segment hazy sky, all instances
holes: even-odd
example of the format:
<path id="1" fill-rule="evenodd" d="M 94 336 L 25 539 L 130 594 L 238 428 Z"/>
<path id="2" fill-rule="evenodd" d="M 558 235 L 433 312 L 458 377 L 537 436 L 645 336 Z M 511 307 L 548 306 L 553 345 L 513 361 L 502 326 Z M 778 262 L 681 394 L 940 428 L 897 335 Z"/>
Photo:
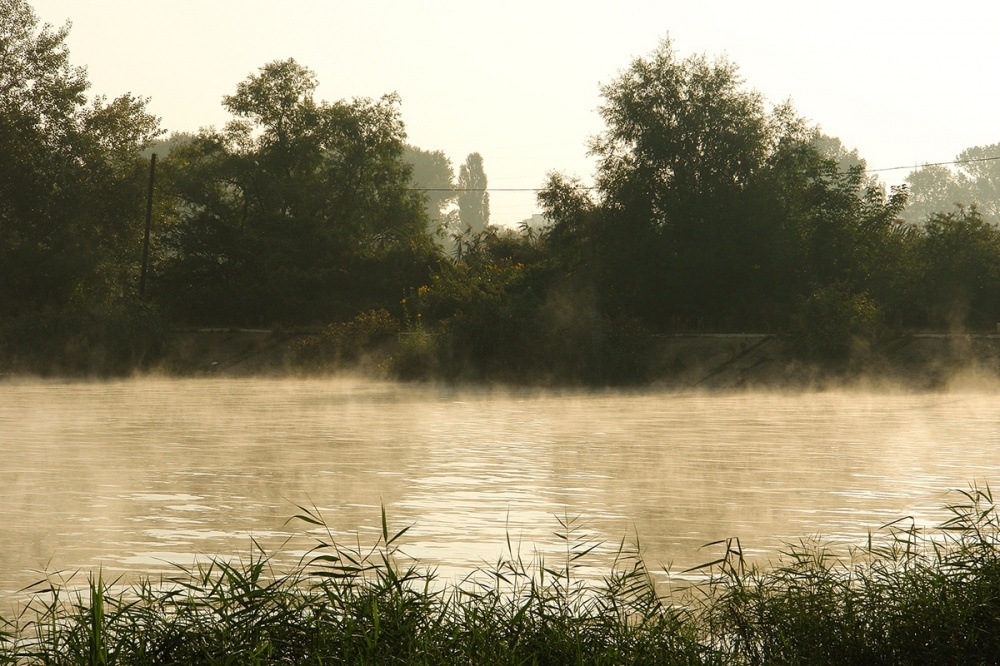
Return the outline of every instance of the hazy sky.
<path id="1" fill-rule="evenodd" d="M 315 71 L 321 84 L 317 96 L 328 101 L 398 91 L 410 143 L 429 150 L 444 150 L 457 168 L 469 152 L 481 152 L 491 188 L 537 188 L 551 169 L 590 179 L 593 164 L 586 155 L 587 138 L 601 130 L 598 87 L 669 34 L 679 54 L 725 55 L 739 66 L 746 83 L 774 103 L 790 99 L 802 115 L 862 154 L 872 169 L 951 160 L 964 148 L 1000 142 L 1000 52 L 997 45 L 1000 2 L 957 0 L 945 3 L 840 0 L 836 2 L 695 0 L 675 1 L 510 0 L 488 4 L 476 1 L 289 0 L 30 0 L 43 22 L 59 25 L 72 20 L 69 43 L 73 64 L 87 66 L 93 92 L 113 96 L 127 92 L 152 98 L 149 105 L 168 131 L 192 131 L 228 120 L 220 99 L 266 62 L 292 57 Z M 534 193 L 491 193 L 492 222 L 513 224 L 535 212 Z M 879 173 L 888 184 L 901 183 L 906 170 Z"/>

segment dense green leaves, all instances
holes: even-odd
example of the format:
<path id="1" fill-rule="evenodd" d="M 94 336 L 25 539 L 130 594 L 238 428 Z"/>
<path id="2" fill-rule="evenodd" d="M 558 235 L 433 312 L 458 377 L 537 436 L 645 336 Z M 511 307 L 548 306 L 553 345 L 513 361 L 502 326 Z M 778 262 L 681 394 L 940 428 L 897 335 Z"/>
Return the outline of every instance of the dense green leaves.
<path id="1" fill-rule="evenodd" d="M 787 104 L 769 110 L 760 94 L 745 88 L 733 63 L 697 56 L 680 60 L 666 40 L 652 54 L 638 60 L 601 90 L 606 102 L 600 108 L 608 128 L 592 142 L 592 153 L 598 158 L 597 197 L 592 199 L 565 177 L 553 176 L 539 199 L 552 223 L 549 238 L 563 256 L 576 257 L 598 286 L 600 308 L 607 313 L 629 312 L 656 329 L 784 330 L 800 319 L 798 311 L 813 295 L 836 285 L 847 294 L 884 301 L 895 296 L 902 279 L 897 273 L 905 235 L 896 220 L 906 199 L 902 191 L 886 195 L 880 185 L 864 176 L 862 159 L 835 140 L 806 125 Z"/>
<path id="2" fill-rule="evenodd" d="M 985 221 L 984 217 L 975 209 L 960 209 L 954 212 L 938 214 L 927 220 L 924 231 L 915 249 L 916 261 L 915 278 L 920 288 L 915 290 L 925 324 L 943 330 L 961 330 L 968 326 L 979 328 L 993 328 L 1000 320 L 1000 230 Z"/>
<path id="3" fill-rule="evenodd" d="M 69 27 L 39 26 L 36 14 L 24 0 L 0 1 L 0 318 L 15 316 L 46 308 L 103 303 L 122 297 L 133 288 L 131 280 L 140 252 L 144 172 L 140 152 L 158 132 L 158 121 L 146 112 L 145 100 L 126 94 L 110 102 L 99 96 L 88 105 L 84 94 L 88 87 L 84 68 L 71 66 L 65 42 Z"/>
<path id="4" fill-rule="evenodd" d="M 410 187 L 410 169 L 402 159 L 405 137 L 397 96 L 330 103 L 313 100 L 316 83 L 313 72 L 291 60 L 270 63 L 238 85 L 236 93 L 223 99 L 234 118 L 222 131 L 205 130 L 187 144 L 174 150 L 165 163 L 172 206 L 163 240 L 162 297 L 180 318 L 197 321 L 223 320 L 242 324 L 308 323 L 336 320 L 368 306 L 396 302 L 406 285 L 424 276 L 434 254 L 421 196 Z"/>

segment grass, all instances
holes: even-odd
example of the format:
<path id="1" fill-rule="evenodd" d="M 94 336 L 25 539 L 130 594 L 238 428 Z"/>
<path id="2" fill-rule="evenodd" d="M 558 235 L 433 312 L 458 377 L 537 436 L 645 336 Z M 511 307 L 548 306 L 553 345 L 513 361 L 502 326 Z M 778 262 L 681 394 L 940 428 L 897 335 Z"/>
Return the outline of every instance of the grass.
<path id="1" fill-rule="evenodd" d="M 922 531 L 905 519 L 885 527 L 846 555 L 837 556 L 821 542 L 804 542 L 790 546 L 775 562 L 759 567 L 747 563 L 736 538 L 717 543 L 723 555 L 699 568 L 705 583 L 661 595 L 638 551 L 622 542 L 604 576 L 583 575 L 598 547 L 571 518 L 557 519 L 557 534 L 566 548 L 556 563 L 536 555 L 527 561 L 508 543 L 504 558 L 456 583 L 439 582 L 433 572 L 406 558 L 400 549 L 409 528 L 391 532 L 383 509 L 381 531 L 372 546 L 338 544 L 317 510 L 303 507 L 296 517 L 316 538 L 316 546 L 290 571 L 280 570 L 259 546 L 242 560 L 215 559 L 153 584 L 148 580 L 127 586 L 92 575 L 84 589 L 55 584 L 39 588 L 15 616 L 0 620 L 0 664 L 857 664 L 992 664 L 1000 662 L 1000 519 L 990 489 L 972 487 L 950 508 L 951 518 L 935 530 Z"/>

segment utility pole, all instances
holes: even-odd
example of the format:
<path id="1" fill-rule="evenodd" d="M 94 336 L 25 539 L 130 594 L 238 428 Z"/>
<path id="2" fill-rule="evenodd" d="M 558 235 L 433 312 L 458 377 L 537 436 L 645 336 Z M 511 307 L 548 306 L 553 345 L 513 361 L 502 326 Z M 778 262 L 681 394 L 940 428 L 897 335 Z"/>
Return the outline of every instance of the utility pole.
<path id="1" fill-rule="evenodd" d="M 144 300 L 148 261 L 152 213 L 155 173 L 155 169 L 157 157 L 156 153 L 152 153 L 150 163 L 149 180 L 147 202 L 146 221 L 141 263 L 141 268 L 139 284 L 139 297 L 140 301 Z"/>

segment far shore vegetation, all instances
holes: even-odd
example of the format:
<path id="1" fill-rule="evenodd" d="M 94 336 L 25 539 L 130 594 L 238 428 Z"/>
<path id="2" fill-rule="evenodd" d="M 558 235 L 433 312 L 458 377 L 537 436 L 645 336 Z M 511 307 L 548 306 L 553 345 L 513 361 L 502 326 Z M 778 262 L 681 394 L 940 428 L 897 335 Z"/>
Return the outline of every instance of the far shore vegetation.
<path id="1" fill-rule="evenodd" d="M 588 145 L 597 165 L 593 187 L 555 170 L 538 186 L 539 214 L 516 228 L 491 224 L 487 157 L 472 152 L 457 169 L 441 151 L 408 145 L 399 96 L 321 101 L 314 72 L 292 59 L 265 63 L 222 98 L 231 121 L 190 134 L 167 134 L 140 96 L 88 97 L 86 69 L 72 63 L 66 44 L 69 27 L 41 26 L 28 0 L 1 0 L 0 51 L 0 374 L 124 375 L 156 367 L 169 351 L 172 331 L 183 328 L 245 328 L 314 332 L 301 346 L 301 363 L 329 368 L 386 353 L 378 367 L 390 377 L 617 385 L 649 382 L 648 345 L 652 337 L 685 333 L 768 333 L 779 337 L 790 360 L 823 367 L 858 365 L 877 345 L 911 331 L 995 333 L 1000 319 L 1000 145 L 969 147 L 953 167 L 929 166 L 912 172 L 905 187 L 887 188 L 867 170 L 862 156 L 801 117 L 790 103 L 772 104 L 741 79 L 736 65 L 723 58 L 678 55 L 667 38 L 650 54 L 635 59 L 601 87 L 604 128 Z"/>

